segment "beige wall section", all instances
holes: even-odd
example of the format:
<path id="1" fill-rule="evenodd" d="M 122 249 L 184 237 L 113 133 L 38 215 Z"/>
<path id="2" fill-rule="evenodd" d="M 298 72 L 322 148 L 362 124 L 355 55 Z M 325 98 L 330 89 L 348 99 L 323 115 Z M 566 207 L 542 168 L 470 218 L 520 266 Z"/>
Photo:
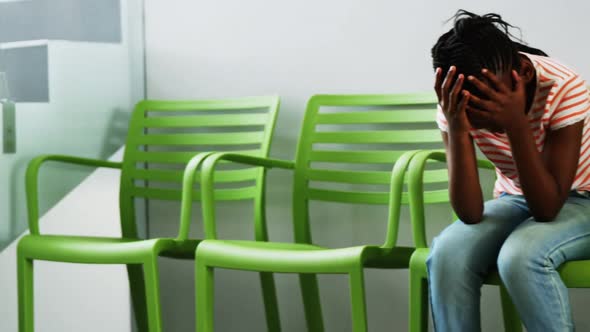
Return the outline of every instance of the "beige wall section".
<path id="1" fill-rule="evenodd" d="M 429 52 L 437 37 L 448 27 L 442 23 L 458 9 L 463 8 L 480 13 L 494 11 L 503 15 L 507 21 L 523 28 L 524 39 L 576 68 L 586 79 L 590 79 L 590 45 L 584 37 L 590 30 L 590 3 L 582 1 L 519 1 L 509 0 L 487 1 L 450 0 L 446 1 L 336 0 L 277 1 L 273 0 L 146 1 L 146 48 L 148 63 L 148 98 L 203 98 L 278 93 L 283 99 L 271 153 L 273 157 L 292 158 L 306 99 L 313 93 L 374 93 L 430 91 L 433 77 Z M 253 273 L 220 271 L 217 275 L 217 331 L 264 331 L 262 307 L 257 279 Z M 362 208 L 343 208 L 339 205 L 317 204 L 314 208 L 314 238 L 321 244 L 340 246 L 352 243 L 381 241 L 386 212 Z M 366 274 L 370 331 L 403 331 L 407 329 L 407 271 L 371 271 Z M 164 320 L 167 331 L 191 331 L 194 323 L 193 267 L 192 262 L 164 261 L 162 278 Z M 290 176 L 288 172 L 272 170 L 269 177 L 268 214 L 272 239 L 291 241 Z M 339 276 L 325 276 L 320 279 L 327 331 L 350 331 L 347 279 Z M 284 332 L 305 330 L 296 278 L 292 276 L 278 276 L 279 293 Z M 251 219 L 238 208 L 228 208 L 222 211 L 224 217 L 220 232 L 221 236 L 251 238 Z M 150 210 L 152 235 L 173 234 L 177 225 L 166 220 L 177 220 L 177 205 L 153 203 Z M 482 304 L 484 331 L 500 331 L 502 326 L 497 290 L 485 287 Z M 590 330 L 590 317 L 585 313 L 590 293 L 582 290 L 572 290 L 572 298 L 578 330 Z M 443 228 L 448 219 L 430 219 L 429 233 L 431 237 Z M 403 244 L 411 243 L 406 219 L 400 235 Z M 429 211 L 429 216 L 450 216 L 450 212 Z M 328 229 L 336 229 L 338 234 L 330 233 Z"/>
<path id="2" fill-rule="evenodd" d="M 42 332 L 71 331 L 100 332 L 130 332 L 130 300 L 125 267 L 121 265 L 85 265 L 35 261 L 35 315 L 36 331 Z M 118 199 L 119 179 L 119 170 L 100 169 L 94 172 L 45 214 L 40 220 L 41 232 L 49 234 L 72 234 L 98 236 L 120 236 Z M 0 330 L 8 332 L 17 331 L 16 246 L 17 239 L 0 253 Z M 122 149 L 111 159 L 120 161 Z"/>

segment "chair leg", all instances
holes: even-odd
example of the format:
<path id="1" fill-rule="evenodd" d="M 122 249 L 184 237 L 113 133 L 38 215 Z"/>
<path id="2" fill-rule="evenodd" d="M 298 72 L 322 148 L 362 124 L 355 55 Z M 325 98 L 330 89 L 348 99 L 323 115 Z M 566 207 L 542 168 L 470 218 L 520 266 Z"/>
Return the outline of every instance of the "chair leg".
<path id="1" fill-rule="evenodd" d="M 138 331 L 148 331 L 148 319 L 144 276 L 143 267 L 139 264 L 128 264 L 127 266 L 128 278 L 134 315 Z"/>
<path id="2" fill-rule="evenodd" d="M 195 280 L 196 284 L 195 286 L 197 303 L 196 304 L 196 324 L 198 332 L 213 332 L 214 326 L 214 272 L 212 267 L 208 267 L 197 258 L 195 274 Z"/>
<path id="3" fill-rule="evenodd" d="M 19 254 L 17 260 L 18 293 L 18 305 L 19 327 L 19 332 L 34 332 L 34 273 L 33 260 L 27 258 Z"/>
<path id="4" fill-rule="evenodd" d="M 303 299 L 304 308 L 307 325 L 307 330 L 311 332 L 323 332 L 324 330 L 322 314 L 317 277 L 315 274 L 301 274 L 299 275 L 301 291 Z"/>
<path id="5" fill-rule="evenodd" d="M 426 277 L 418 271 L 411 269 L 410 272 L 410 294 L 409 298 L 410 306 L 410 313 L 409 328 L 411 332 L 426 332 L 428 329 L 428 286 Z"/>
<path id="6" fill-rule="evenodd" d="M 145 278 L 145 285 L 148 320 L 149 332 L 162 332 L 160 297 L 159 284 L 159 275 L 157 257 L 153 257 L 147 262 L 143 266 Z"/>
<path id="7" fill-rule="evenodd" d="M 274 279 L 273 273 L 262 272 L 260 274 L 260 278 L 263 296 L 267 324 L 268 332 L 280 332 L 281 328 L 280 321 L 280 316 L 278 308 L 278 304 Z"/>
<path id="8" fill-rule="evenodd" d="M 502 284 L 500 287 L 500 292 L 502 307 L 505 330 L 507 332 L 522 332 L 522 325 L 516 309 L 507 291 Z"/>
<path id="9" fill-rule="evenodd" d="M 351 306 L 352 312 L 353 332 L 366 332 L 368 328 L 367 319 L 366 303 L 364 281 L 364 271 L 361 267 L 351 272 L 349 276 L 350 289 L 351 293 Z"/>

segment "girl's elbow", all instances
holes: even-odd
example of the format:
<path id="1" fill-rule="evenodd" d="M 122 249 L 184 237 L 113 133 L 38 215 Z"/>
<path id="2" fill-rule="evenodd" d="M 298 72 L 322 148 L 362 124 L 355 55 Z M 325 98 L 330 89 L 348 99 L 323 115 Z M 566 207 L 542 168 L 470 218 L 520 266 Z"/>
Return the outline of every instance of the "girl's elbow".
<path id="1" fill-rule="evenodd" d="M 551 213 L 550 211 L 549 213 L 545 212 L 546 213 L 541 213 L 533 214 L 535 221 L 544 223 L 553 221 L 557 215 L 557 212 Z"/>
<path id="2" fill-rule="evenodd" d="M 554 220 L 557 216 L 559 212 L 560 209 L 556 208 L 550 208 L 552 209 L 548 209 L 537 211 L 532 211 L 532 215 L 536 222 L 550 222 Z"/>
<path id="3" fill-rule="evenodd" d="M 453 204 L 453 208 L 457 216 L 463 223 L 468 224 L 476 224 L 481 222 L 483 218 L 483 204 L 462 205 L 458 205 Z"/>
<path id="4" fill-rule="evenodd" d="M 461 221 L 466 224 L 471 225 L 477 224 L 481 222 L 482 218 L 481 217 L 479 218 L 475 217 L 477 218 L 461 218 Z"/>
<path id="5" fill-rule="evenodd" d="M 458 214 L 459 219 L 464 223 L 467 224 L 477 224 L 481 222 L 483 218 L 483 213 L 479 212 L 475 212 L 477 213 L 466 213 Z"/>

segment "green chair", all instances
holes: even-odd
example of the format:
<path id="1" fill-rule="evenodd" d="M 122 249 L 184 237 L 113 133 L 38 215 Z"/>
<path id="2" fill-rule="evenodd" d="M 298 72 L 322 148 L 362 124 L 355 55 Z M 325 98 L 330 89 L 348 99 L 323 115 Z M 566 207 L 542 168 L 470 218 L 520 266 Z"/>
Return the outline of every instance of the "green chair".
<path id="1" fill-rule="evenodd" d="M 439 191 L 424 190 L 424 183 L 448 181 L 448 177 L 433 180 L 429 173 L 434 172 L 425 169 L 428 162 L 446 162 L 446 156 L 444 151 L 422 151 L 417 153 L 411 161 L 408 170 L 408 188 L 413 239 L 416 249 L 411 258 L 410 265 L 410 332 L 428 331 L 428 292 L 426 262 L 429 252 L 425 227 L 425 204 L 438 203 L 449 203 L 449 197 L 446 189 L 444 195 L 440 195 Z M 522 327 L 515 309 L 505 289 L 502 285 L 498 274 L 495 272 L 486 277 L 485 284 L 496 285 L 500 286 L 500 292 L 503 310 L 503 316 L 506 331 L 521 331 Z M 486 160 L 478 160 L 478 167 L 493 170 L 495 165 Z M 571 273 L 567 276 L 579 284 L 583 280 L 580 276 Z M 590 275 L 586 271 L 585 276 L 586 280 L 585 284 L 590 287 Z"/>
<path id="2" fill-rule="evenodd" d="M 417 147 L 425 143 L 441 143 L 440 132 L 433 127 L 436 98 L 430 94 L 408 95 L 316 95 L 309 100 L 300 135 L 295 162 L 225 153 L 212 154 L 204 161 L 202 170 L 203 216 L 206 238 L 197 249 L 196 268 L 197 326 L 199 332 L 212 331 L 214 322 L 213 303 L 213 269 L 218 268 L 267 272 L 299 274 L 308 331 L 324 331 L 316 273 L 345 274 L 349 276 L 352 301 L 352 316 L 354 331 L 367 331 L 363 268 L 408 268 L 409 260 L 414 248 L 396 246 L 403 185 L 404 172 Z M 293 195 L 293 220 L 295 243 L 210 240 L 216 238 L 214 197 L 212 186 L 217 173 L 214 168 L 221 161 L 229 161 L 252 165 L 292 170 L 294 178 Z M 384 243 L 380 245 L 365 245 L 335 249 L 314 245 L 310 231 L 309 205 L 310 201 L 317 201 L 359 204 L 388 205 L 389 214 Z M 266 234 L 266 225 L 258 223 L 255 231 Z M 382 185 L 380 189 L 371 190 L 357 186 Z M 421 125 L 430 125 L 431 129 L 416 129 Z M 278 321 L 272 332 L 281 329 Z M 357 165 L 352 171 L 350 165 Z M 340 185 L 336 189 L 330 185 Z"/>
<path id="3" fill-rule="evenodd" d="M 140 331 L 161 331 L 161 325 L 158 276 L 158 256 L 193 259 L 199 240 L 189 238 L 189 228 L 191 220 L 191 203 L 201 200 L 201 195 L 193 188 L 198 177 L 197 170 L 209 152 L 196 153 L 216 147 L 223 151 L 236 151 L 252 156 L 267 157 L 279 105 L 279 97 L 255 97 L 221 100 L 181 101 L 143 101 L 138 103 L 131 117 L 123 162 L 114 162 L 55 155 L 40 156 L 30 162 L 26 175 L 29 233 L 18 242 L 18 272 L 19 328 L 21 332 L 34 331 L 33 292 L 33 261 L 38 260 L 94 264 L 126 264 L 136 320 Z M 41 165 L 49 161 L 99 167 L 105 167 L 121 169 L 119 202 L 122 237 L 118 238 L 48 235 L 40 233 L 38 203 L 38 176 Z M 140 239 L 137 232 L 134 203 L 136 199 L 148 199 L 181 201 L 181 217 L 177 238 L 166 238 Z M 245 168 L 221 171 L 216 181 L 220 183 L 238 183 L 242 186 L 215 190 L 215 198 L 219 200 L 254 200 L 256 213 L 261 211 L 264 170 L 259 167 Z M 272 276 L 263 277 L 266 291 L 275 291 Z"/>

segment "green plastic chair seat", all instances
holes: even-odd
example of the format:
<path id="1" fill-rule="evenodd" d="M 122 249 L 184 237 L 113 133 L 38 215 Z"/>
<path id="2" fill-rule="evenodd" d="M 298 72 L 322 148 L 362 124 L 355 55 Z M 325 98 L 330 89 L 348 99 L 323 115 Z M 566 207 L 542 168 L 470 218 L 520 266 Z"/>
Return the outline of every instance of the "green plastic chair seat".
<path id="1" fill-rule="evenodd" d="M 18 250 L 25 256 L 41 260 L 77 263 L 115 264 L 134 263 L 143 263 L 147 254 L 154 252 L 160 253 L 160 256 L 184 258 L 191 247 L 195 250 L 200 240 L 191 240 L 179 241 L 173 238 L 163 238 L 144 240 L 129 238 L 120 238 L 50 235 L 25 235 L 18 245 Z"/>
<path id="2" fill-rule="evenodd" d="M 558 268 L 559 273 L 561 278 L 564 282 L 568 288 L 590 288 L 590 260 L 581 260 L 577 261 L 570 261 L 565 263 Z"/>
<path id="3" fill-rule="evenodd" d="M 394 250 L 377 246 L 360 246 L 332 249 L 313 245 L 289 243 L 221 240 L 215 241 L 203 240 L 197 251 L 197 259 L 203 259 L 206 263 L 220 268 L 239 269 L 267 272 L 290 273 L 345 273 L 352 267 L 356 267 L 360 264 L 366 267 L 368 262 L 380 267 L 386 264 L 393 267 L 401 267 L 406 266 L 414 248 L 404 248 L 404 250 Z M 282 264 L 277 264 L 278 260 Z"/>

